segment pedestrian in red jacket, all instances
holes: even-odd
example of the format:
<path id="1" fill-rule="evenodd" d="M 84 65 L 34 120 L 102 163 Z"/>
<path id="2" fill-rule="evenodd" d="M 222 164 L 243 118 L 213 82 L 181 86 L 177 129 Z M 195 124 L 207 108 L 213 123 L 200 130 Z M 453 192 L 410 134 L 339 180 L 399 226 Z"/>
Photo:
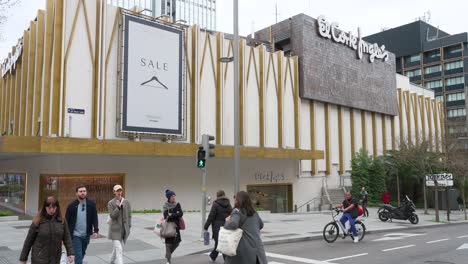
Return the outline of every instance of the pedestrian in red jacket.
<path id="1" fill-rule="evenodd" d="M 390 199 L 389 195 L 387 191 L 384 191 L 382 195 L 382 201 L 384 204 L 388 204 L 390 203 Z"/>

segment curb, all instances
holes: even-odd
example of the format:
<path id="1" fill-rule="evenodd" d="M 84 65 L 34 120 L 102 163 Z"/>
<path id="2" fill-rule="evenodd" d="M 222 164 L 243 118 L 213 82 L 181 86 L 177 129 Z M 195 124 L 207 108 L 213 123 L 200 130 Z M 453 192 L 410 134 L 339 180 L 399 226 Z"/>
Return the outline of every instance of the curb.
<path id="1" fill-rule="evenodd" d="M 468 221 L 464 221 L 453 223 L 445 223 L 429 225 L 404 227 L 383 229 L 368 231 L 366 231 L 366 235 L 369 234 L 375 234 L 387 232 L 391 231 L 410 230 L 414 230 L 428 228 L 438 228 L 455 225 L 459 225 L 468 224 Z M 284 244 L 302 242 L 313 241 L 322 239 L 322 234 L 317 235 L 303 236 L 302 237 L 292 238 L 281 239 L 268 241 L 263 242 L 263 246 Z M 206 253 L 212 251 L 212 248 L 201 250 L 188 255 L 193 255 Z"/>

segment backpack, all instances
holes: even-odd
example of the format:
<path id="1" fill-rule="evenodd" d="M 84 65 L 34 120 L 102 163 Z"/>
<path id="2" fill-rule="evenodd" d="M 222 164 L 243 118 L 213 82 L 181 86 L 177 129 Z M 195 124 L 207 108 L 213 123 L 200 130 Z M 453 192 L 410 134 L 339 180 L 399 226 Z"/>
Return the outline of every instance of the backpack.
<path id="1" fill-rule="evenodd" d="M 358 216 L 362 216 L 364 212 L 364 211 L 361 205 L 358 205 L 357 208 Z"/>

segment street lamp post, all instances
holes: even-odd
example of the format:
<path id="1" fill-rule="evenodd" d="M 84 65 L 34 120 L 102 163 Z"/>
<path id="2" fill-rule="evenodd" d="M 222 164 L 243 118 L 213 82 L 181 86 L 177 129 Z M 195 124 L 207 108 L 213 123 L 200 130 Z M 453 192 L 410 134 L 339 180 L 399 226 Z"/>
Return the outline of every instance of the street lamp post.
<path id="1" fill-rule="evenodd" d="M 240 171 L 240 150 L 239 146 L 240 140 L 239 129 L 240 125 L 239 106 L 239 47 L 238 19 L 238 0 L 233 0 L 233 24 L 234 30 L 233 43 L 234 71 L 234 195 L 236 195 L 240 188 L 239 177 Z"/>

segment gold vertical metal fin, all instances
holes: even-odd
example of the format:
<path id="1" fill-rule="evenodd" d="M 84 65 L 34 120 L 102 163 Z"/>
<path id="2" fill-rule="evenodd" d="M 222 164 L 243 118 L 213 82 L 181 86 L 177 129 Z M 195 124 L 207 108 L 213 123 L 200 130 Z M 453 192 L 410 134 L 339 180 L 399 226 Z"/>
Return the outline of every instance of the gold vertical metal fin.
<path id="1" fill-rule="evenodd" d="M 2 133 L 3 127 L 3 123 L 5 122 L 3 112 L 4 114 L 4 108 L 3 110 L 4 102 L 5 94 L 4 96 L 5 82 L 5 78 L 2 77 L 0 80 L 0 134 Z M 0 63 L 0 72 L 2 72 L 2 67 Z"/>
<path id="2" fill-rule="evenodd" d="M 301 112 L 300 113 L 299 96 L 299 71 L 298 62 L 298 58 L 297 56 L 293 58 L 294 68 L 294 83 L 293 87 L 294 105 L 294 118 L 295 140 L 295 149 L 300 149 L 300 131 L 299 120 Z"/>
<path id="3" fill-rule="evenodd" d="M 25 136 L 32 136 L 33 118 L 33 106 L 35 78 L 36 71 L 35 70 L 36 50 L 36 46 L 37 22 L 33 20 L 30 24 L 30 31 L 29 54 L 29 58 L 28 87 L 28 91 L 26 107 L 25 130 Z"/>
<path id="4" fill-rule="evenodd" d="M 44 54 L 45 24 L 45 19 L 46 13 L 42 10 L 38 11 L 37 24 L 37 32 L 36 59 L 35 66 L 36 72 L 35 76 L 34 93 L 33 126 L 32 136 L 35 136 L 39 135 L 40 128 L 39 123 L 41 118 L 41 95 L 43 92 L 44 87 L 42 84 L 43 79 L 44 59 Z"/>
<path id="5" fill-rule="evenodd" d="M 232 52 L 233 52 L 233 42 L 232 40 L 228 40 L 228 46 L 227 57 L 230 57 Z M 227 78 L 227 74 L 230 63 L 227 63 L 224 68 L 225 68 L 224 73 L 224 83 L 225 83 Z"/>
<path id="6" fill-rule="evenodd" d="M 361 127 L 362 145 L 362 149 L 365 151 L 367 151 L 367 147 L 366 130 L 366 114 L 364 110 L 361 110 Z"/>
<path id="7" fill-rule="evenodd" d="M 100 24 L 101 18 L 101 0 L 96 0 L 96 16 L 95 35 L 94 54 L 94 58 L 93 65 L 94 63 L 93 74 L 93 106 L 92 129 L 92 138 L 96 138 L 101 135 L 100 109 L 99 78 L 100 60 L 99 62 L 101 47 L 101 28 Z"/>
<path id="8" fill-rule="evenodd" d="M 310 128 L 310 134 L 311 150 L 314 151 L 316 147 L 315 142 L 315 104 L 313 100 L 309 100 L 309 108 Z M 311 175 L 315 175 L 316 171 L 316 161 L 315 159 L 311 159 Z"/>
<path id="9" fill-rule="evenodd" d="M 62 56 L 63 22 L 63 1 L 55 1 L 55 12 L 54 23 L 53 58 L 52 71 L 53 75 L 52 80 L 52 99 L 51 122 L 51 134 L 59 135 L 60 115 L 62 114 L 60 108 L 61 86 L 62 70 Z"/>
<path id="10" fill-rule="evenodd" d="M 216 67 L 216 144 L 221 144 L 222 140 L 221 139 L 222 116 L 221 105 L 222 101 L 221 96 L 221 81 L 222 65 L 220 61 L 221 56 L 222 52 L 222 37 L 221 33 L 218 32 L 216 35 L 216 62 L 217 60 Z"/>
<path id="11" fill-rule="evenodd" d="M 265 145 L 265 124 L 264 115 L 265 117 L 264 110 L 264 87 L 265 81 L 264 77 L 265 59 L 265 49 L 263 45 L 259 48 L 260 55 L 259 53 L 259 66 L 260 70 L 259 85 L 259 120 L 260 124 L 259 125 L 260 130 L 259 128 L 260 147 L 264 147 Z"/>
<path id="12" fill-rule="evenodd" d="M 29 31 L 25 31 L 23 39 L 23 45 L 22 66 L 23 64 L 22 73 L 22 83 L 20 103 L 20 112 L 19 125 L 19 129 L 18 136 L 25 136 L 26 117 L 27 99 L 28 94 L 29 66 L 29 55 L 30 33 Z M 33 71 L 33 69 L 30 70 Z"/>
<path id="13" fill-rule="evenodd" d="M 208 41 L 208 43 L 210 58 L 212 60 L 210 60 L 212 68 L 212 71 L 214 83 L 216 86 L 217 80 L 216 66 L 218 64 L 216 63 L 215 62 L 216 53 L 213 53 L 217 51 L 214 51 L 211 42 L 211 35 L 212 34 L 206 33 L 210 35 L 210 37 Z"/>
<path id="14" fill-rule="evenodd" d="M 387 151 L 387 137 L 386 124 L 387 120 L 385 115 L 383 114 L 381 114 L 382 130 L 382 147 L 383 153 L 384 155 Z"/>
<path id="15" fill-rule="evenodd" d="M 428 139 L 430 143 L 429 145 L 431 152 L 433 149 L 433 143 L 434 145 L 433 138 L 432 127 L 433 125 L 431 117 L 431 106 L 430 99 L 428 96 L 426 99 L 427 112 L 427 116 L 429 132 L 429 139 Z"/>
<path id="16" fill-rule="evenodd" d="M 338 137 L 339 157 L 339 174 L 342 175 L 344 174 L 344 164 L 343 145 L 343 133 L 342 114 L 342 106 L 340 105 L 338 105 Z"/>
<path id="17" fill-rule="evenodd" d="M 241 146 L 244 145 L 245 139 L 245 135 L 244 130 L 245 126 L 244 121 L 245 121 L 244 116 L 244 110 L 245 104 L 244 106 L 245 88 L 245 49 L 246 45 L 245 44 L 245 40 L 241 39 L 238 41 L 240 42 L 238 46 L 240 50 L 239 51 L 239 68 L 240 66 L 239 73 L 239 131 L 239 143 Z"/>
<path id="18" fill-rule="evenodd" d="M 396 150 L 396 144 L 395 127 L 395 116 L 392 116 L 390 117 L 391 121 L 391 144 L 392 150 Z"/>
<path id="19" fill-rule="evenodd" d="M 330 156 L 330 137 L 329 118 L 329 107 L 328 103 L 324 103 L 324 108 L 325 128 L 325 149 L 326 153 L 325 154 L 326 164 L 326 168 L 325 175 L 330 175 L 330 169 L 331 165 Z"/>
<path id="20" fill-rule="evenodd" d="M 377 142 L 376 121 L 376 117 L 375 112 L 373 112 L 371 113 L 372 123 L 372 132 L 373 150 L 373 158 L 376 159 L 377 157 Z"/>
<path id="21" fill-rule="evenodd" d="M 437 152 L 440 150 L 439 147 L 439 125 L 437 121 L 437 108 L 436 104 L 435 99 L 431 99 L 431 101 L 433 108 L 433 114 L 434 124 L 435 144 L 435 148 Z"/>
<path id="22" fill-rule="evenodd" d="M 53 0 L 47 0 L 46 19 L 46 27 L 45 46 L 44 50 L 45 54 L 44 71 L 44 75 L 43 94 L 42 92 L 43 100 L 43 106 L 41 111 L 42 127 L 42 136 L 46 136 L 46 137 L 50 135 L 49 125 L 50 111 L 50 103 L 51 81 L 52 59 L 52 52 L 53 48 L 52 44 L 53 38 L 53 18 L 54 20 Z"/>
<path id="23" fill-rule="evenodd" d="M 188 52 L 188 48 L 187 46 L 189 34 L 189 30 L 185 29 L 184 32 L 185 36 L 184 41 L 184 49 L 186 66 L 186 70 L 188 77 L 188 83 L 191 83 L 192 77 L 191 66 L 190 61 L 190 57 L 186 55 L 190 54 Z M 117 16 L 118 18 L 118 15 Z"/>
<path id="24" fill-rule="evenodd" d="M 354 113 L 354 109 L 350 108 L 350 134 L 351 152 L 351 158 L 353 158 L 356 152 L 355 143 L 355 124 Z"/>
<path id="25" fill-rule="evenodd" d="M 282 74 L 283 67 L 282 54 L 281 52 L 277 52 L 277 80 L 275 77 L 277 95 L 278 121 L 278 148 L 283 148 L 283 105 L 282 90 L 283 92 L 282 86 L 283 72 Z"/>
<path id="26" fill-rule="evenodd" d="M 415 133 L 415 137 L 416 145 L 419 145 L 420 140 L 419 135 L 419 130 L 418 111 L 417 94 L 415 93 L 412 94 L 413 100 L 413 111 L 414 117 Z"/>
<path id="27" fill-rule="evenodd" d="M 205 38 L 204 48 L 203 48 L 201 64 L 200 65 L 199 75 L 200 81 L 203 77 L 203 72 L 205 64 L 205 60 L 207 52 L 208 46 L 208 42 L 210 42 L 210 34 L 209 34 L 206 32 L 204 32 Z M 200 33 L 198 34 L 202 34 L 204 33 Z"/>
<path id="28" fill-rule="evenodd" d="M 16 67 L 15 74 L 15 78 L 16 78 L 14 90 L 15 90 L 14 95 L 15 93 L 14 102 L 14 135 L 17 136 L 19 135 L 20 119 L 20 99 L 22 91 L 22 83 L 23 63 L 20 61 L 18 61 Z"/>
<path id="29" fill-rule="evenodd" d="M 426 128 L 425 115 L 424 117 L 425 110 L 424 97 L 423 95 L 419 95 L 418 97 L 419 103 L 421 124 L 422 130 L 422 135 L 421 142 L 425 142 L 426 140 Z"/>
<path id="30" fill-rule="evenodd" d="M 406 108 L 407 127 L 407 138 L 408 144 L 412 145 L 412 138 L 411 119 L 411 102 L 410 93 L 409 91 L 405 91 L 404 94 L 404 100 Z"/>
<path id="31" fill-rule="evenodd" d="M 403 96 L 403 92 L 401 88 L 398 88 L 398 93 L 399 111 L 399 129 L 400 131 L 399 136 L 399 140 L 400 140 L 399 144 L 403 144 L 404 143 L 404 139 L 403 120 L 403 103 L 404 105 Z"/>
<path id="32" fill-rule="evenodd" d="M 197 96 L 196 92 L 197 80 L 197 59 L 198 53 L 197 49 L 198 39 L 198 29 L 196 25 L 191 28 L 192 32 L 192 36 L 191 40 L 192 48 L 191 47 L 192 68 L 191 66 L 192 72 L 191 88 L 190 97 L 190 110 L 191 108 L 190 115 L 191 115 L 190 122 L 191 131 L 190 138 L 190 143 L 194 143 L 196 142 L 195 138 L 196 134 L 196 100 Z"/>

